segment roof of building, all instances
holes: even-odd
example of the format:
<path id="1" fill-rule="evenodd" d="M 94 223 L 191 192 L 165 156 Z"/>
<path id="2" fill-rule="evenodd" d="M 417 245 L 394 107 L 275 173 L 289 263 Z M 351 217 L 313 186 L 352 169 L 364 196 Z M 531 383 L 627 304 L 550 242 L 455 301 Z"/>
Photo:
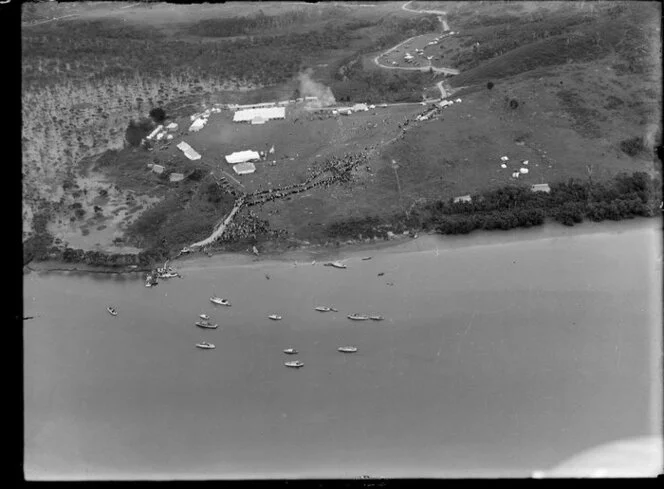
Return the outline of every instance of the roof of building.
<path id="1" fill-rule="evenodd" d="M 180 181 L 184 179 L 184 174 L 180 173 L 171 173 L 169 176 L 170 181 L 172 182 L 176 182 Z"/>
<path id="2" fill-rule="evenodd" d="M 468 195 L 459 196 L 454 198 L 454 202 L 468 202 L 472 201 L 472 198 L 470 194 L 466 194 Z"/>
<path id="3" fill-rule="evenodd" d="M 546 184 L 535 184 L 531 186 L 531 190 L 536 191 L 543 191 L 550 192 L 550 188 L 549 184 L 548 184 L 544 183 Z"/>
<path id="4" fill-rule="evenodd" d="M 250 121 L 260 116 L 266 120 L 275 119 L 281 119 L 285 118 L 285 107 L 270 107 L 268 108 L 259 108 L 240 110 L 234 113 L 233 122 L 241 122 Z"/>
<path id="5" fill-rule="evenodd" d="M 254 160 L 259 160 L 260 156 L 258 152 L 251 150 L 244 150 L 246 151 L 235 152 L 229 155 L 225 156 L 226 161 L 230 164 L 235 164 L 248 162 Z"/>
<path id="6" fill-rule="evenodd" d="M 247 162 L 245 163 L 236 164 L 233 168 L 235 172 L 239 175 L 248 174 L 254 173 L 256 169 L 254 164 L 252 163 Z"/>
<path id="7" fill-rule="evenodd" d="M 193 122 L 189 128 L 189 131 L 195 132 L 200 130 L 201 129 L 206 125 L 207 121 L 207 119 L 203 118 L 198 118 Z"/>
<path id="8" fill-rule="evenodd" d="M 182 150 L 186 157 L 191 160 L 197 160 L 201 158 L 201 155 L 194 150 L 189 144 L 183 141 L 176 146 L 181 150 Z"/>
<path id="9" fill-rule="evenodd" d="M 152 170 L 156 173 L 160 174 L 163 173 L 164 169 L 165 169 L 164 166 L 156 164 L 155 163 L 152 167 Z"/>

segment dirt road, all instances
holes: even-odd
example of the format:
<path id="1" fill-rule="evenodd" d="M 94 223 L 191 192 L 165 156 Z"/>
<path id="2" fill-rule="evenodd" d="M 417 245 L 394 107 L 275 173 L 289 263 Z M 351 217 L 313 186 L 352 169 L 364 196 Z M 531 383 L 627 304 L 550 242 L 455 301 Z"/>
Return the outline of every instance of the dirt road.
<path id="1" fill-rule="evenodd" d="M 214 231 L 209 237 L 204 240 L 200 241 L 189 246 L 189 248 L 194 248 L 203 247 L 214 242 L 218 238 L 222 235 L 226 228 L 230 223 L 236 213 L 240 210 L 244 203 L 244 199 L 240 199 L 240 200 L 236 202 L 235 206 L 229 214 L 219 226 Z"/>

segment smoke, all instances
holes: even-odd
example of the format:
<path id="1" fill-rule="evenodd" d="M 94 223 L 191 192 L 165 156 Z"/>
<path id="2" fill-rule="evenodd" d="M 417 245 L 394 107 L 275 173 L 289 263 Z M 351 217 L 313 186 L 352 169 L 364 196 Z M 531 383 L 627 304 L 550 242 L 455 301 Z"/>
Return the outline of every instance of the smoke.
<path id="1" fill-rule="evenodd" d="M 324 85 L 311 79 L 309 70 L 298 75 L 300 97 L 317 97 L 319 100 L 309 103 L 316 107 L 323 107 L 333 105 L 337 102 L 336 101 L 331 89 Z"/>

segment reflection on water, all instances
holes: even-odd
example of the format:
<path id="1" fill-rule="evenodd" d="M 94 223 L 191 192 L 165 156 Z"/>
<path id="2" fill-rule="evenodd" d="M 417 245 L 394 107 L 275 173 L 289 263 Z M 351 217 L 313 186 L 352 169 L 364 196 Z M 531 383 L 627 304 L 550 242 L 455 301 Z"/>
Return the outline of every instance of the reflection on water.
<path id="1" fill-rule="evenodd" d="M 28 477 L 122 478 L 139 477 L 275 477 L 324 476 L 432 476 L 524 474 L 553 465 L 581 450 L 620 438 L 659 433 L 661 392 L 656 382 L 661 320 L 660 273 L 653 265 L 658 253 L 659 232 L 653 224 L 631 225 L 625 230 L 518 241 L 507 239 L 499 245 L 442 247 L 451 240 L 420 239 L 399 247 L 370 252 L 374 259 L 363 262 L 364 250 L 348 257 L 346 270 L 281 261 L 246 262 L 244 258 L 193 259 L 180 265 L 184 279 L 163 280 L 156 289 L 145 288 L 140 275 L 32 274 L 25 276 L 25 314 L 40 313 L 25 325 L 25 389 L 26 473 Z M 381 313 L 385 321 L 352 322 L 345 315 L 352 312 Z M 193 324 L 205 311 L 220 328 L 202 331 Z M 208 301 L 214 293 L 230 298 L 233 308 L 216 307 Z M 297 358 L 306 364 L 301 370 L 286 369 L 282 362 Z M 214 351 L 197 350 L 193 345 L 203 339 L 217 344 Z M 338 346 L 353 344 L 360 350 L 351 356 L 337 352 Z M 320 314 L 314 306 L 333 303 L 340 311 Z M 281 351 L 291 345 L 301 353 L 287 358 Z M 117 318 L 104 311 L 108 302 L 118 307 Z M 267 314 L 283 315 L 283 321 L 269 321 Z"/>

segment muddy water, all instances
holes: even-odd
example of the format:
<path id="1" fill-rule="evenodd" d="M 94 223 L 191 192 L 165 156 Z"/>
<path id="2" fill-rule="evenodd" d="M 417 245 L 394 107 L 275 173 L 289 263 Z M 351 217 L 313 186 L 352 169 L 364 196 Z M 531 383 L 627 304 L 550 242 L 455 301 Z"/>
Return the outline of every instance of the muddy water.
<path id="1" fill-rule="evenodd" d="M 199 258 L 178 263 L 183 277 L 146 289 L 138 278 L 35 272 L 25 277 L 25 314 L 38 316 L 24 325 L 26 475 L 30 478 L 344 477 L 365 474 L 384 477 L 519 475 L 550 467 L 580 451 L 615 439 L 660 433 L 661 395 L 657 365 L 661 350 L 661 251 L 658 246 L 660 221 L 643 221 L 611 226 L 529 231 L 442 240 L 426 237 L 391 249 L 354 251 L 346 257 L 345 271 L 303 261 L 258 261 L 235 257 Z M 296 347 L 305 366 L 299 370 L 285 369 L 282 348 Z M 381 322 L 351 322 L 344 315 L 355 312 L 379 313 L 387 318 Z M 192 323 L 205 311 L 220 325 L 214 331 L 197 329 Z M 215 308 L 207 299 L 214 294 L 231 299 L 232 308 Z M 193 344 L 204 339 L 217 345 L 216 351 L 197 350 Z M 335 351 L 341 345 L 355 345 L 360 351 L 349 356 Z M 317 313 L 314 305 L 335 305 L 339 313 Z M 115 318 L 104 311 L 110 302 L 119 308 Z M 276 322 L 266 319 L 273 312 L 284 317 Z"/>

